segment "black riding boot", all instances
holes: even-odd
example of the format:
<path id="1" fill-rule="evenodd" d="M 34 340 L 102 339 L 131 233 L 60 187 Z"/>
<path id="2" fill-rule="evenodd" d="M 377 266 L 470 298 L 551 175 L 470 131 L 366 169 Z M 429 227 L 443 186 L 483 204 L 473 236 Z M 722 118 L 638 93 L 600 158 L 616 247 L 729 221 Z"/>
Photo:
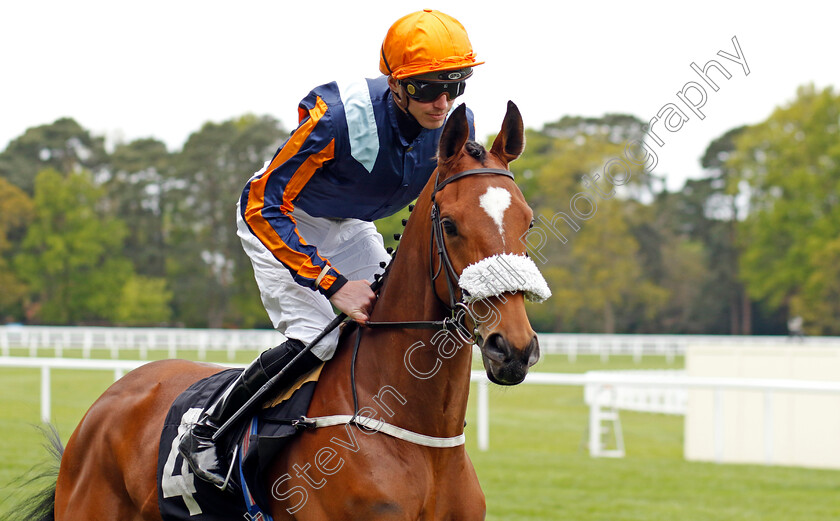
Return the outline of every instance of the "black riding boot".
<path id="1" fill-rule="evenodd" d="M 289 338 L 286 342 L 264 352 L 250 364 L 217 401 L 203 411 L 197 422 L 189 426 L 179 444 L 179 451 L 197 476 L 221 488 L 225 486 L 229 463 L 223 454 L 218 454 L 216 445 L 212 438 L 218 429 L 237 411 L 271 378 L 278 373 L 305 347 L 304 342 Z M 302 375 L 319 365 L 323 362 L 310 352 L 306 352 L 286 373 L 276 387 L 279 390 L 289 385 Z"/>

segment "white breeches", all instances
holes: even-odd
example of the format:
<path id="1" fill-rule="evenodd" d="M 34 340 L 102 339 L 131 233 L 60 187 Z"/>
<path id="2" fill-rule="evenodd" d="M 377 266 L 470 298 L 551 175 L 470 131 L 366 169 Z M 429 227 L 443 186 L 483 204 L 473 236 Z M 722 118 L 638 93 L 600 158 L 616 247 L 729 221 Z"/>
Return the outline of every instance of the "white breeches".
<path id="1" fill-rule="evenodd" d="M 295 338 L 308 344 L 319 334 L 336 315 L 328 299 L 319 292 L 302 286 L 295 282 L 287 269 L 274 256 L 250 231 L 241 216 L 239 205 L 237 203 L 237 231 L 245 251 L 251 260 L 263 304 L 275 329 L 288 338 Z M 298 230 L 307 244 L 316 245 L 321 256 L 329 260 L 332 266 L 349 280 L 364 280 L 373 281 L 374 274 L 381 273 L 380 262 L 389 262 L 391 258 L 385 249 L 382 237 L 377 231 L 373 223 L 354 219 L 331 219 L 312 217 L 298 208 L 293 211 Z M 326 362 L 332 357 L 338 344 L 339 330 L 335 329 L 317 344 L 311 352 Z"/>

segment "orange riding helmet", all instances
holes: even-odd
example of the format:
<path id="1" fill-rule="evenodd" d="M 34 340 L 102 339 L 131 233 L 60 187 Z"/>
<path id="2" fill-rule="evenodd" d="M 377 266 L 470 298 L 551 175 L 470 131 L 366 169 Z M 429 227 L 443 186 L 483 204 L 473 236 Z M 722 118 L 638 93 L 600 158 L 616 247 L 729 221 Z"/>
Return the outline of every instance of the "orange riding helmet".
<path id="1" fill-rule="evenodd" d="M 402 17 L 391 26 L 383 42 L 380 54 L 380 71 L 384 74 L 399 79 L 441 71 L 465 69 L 485 62 L 477 62 L 465 29 L 462 24 L 450 16 L 436 10 L 426 9 Z"/>

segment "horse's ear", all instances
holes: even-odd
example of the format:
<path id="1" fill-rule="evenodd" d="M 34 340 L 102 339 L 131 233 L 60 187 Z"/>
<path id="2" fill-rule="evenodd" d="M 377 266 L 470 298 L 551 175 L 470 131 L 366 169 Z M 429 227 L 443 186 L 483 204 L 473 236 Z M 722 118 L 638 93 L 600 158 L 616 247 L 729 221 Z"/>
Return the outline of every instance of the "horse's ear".
<path id="1" fill-rule="evenodd" d="M 525 142 L 523 121 L 520 113 L 517 107 L 512 101 L 508 101 L 507 110 L 501 129 L 492 146 L 491 152 L 508 163 L 514 160 L 520 156 L 524 149 Z"/>
<path id="2" fill-rule="evenodd" d="M 439 143 L 438 154 L 438 162 L 443 163 L 450 159 L 461 151 L 469 138 L 469 123 L 466 114 L 466 105 L 460 104 L 449 116 L 442 132 Z"/>

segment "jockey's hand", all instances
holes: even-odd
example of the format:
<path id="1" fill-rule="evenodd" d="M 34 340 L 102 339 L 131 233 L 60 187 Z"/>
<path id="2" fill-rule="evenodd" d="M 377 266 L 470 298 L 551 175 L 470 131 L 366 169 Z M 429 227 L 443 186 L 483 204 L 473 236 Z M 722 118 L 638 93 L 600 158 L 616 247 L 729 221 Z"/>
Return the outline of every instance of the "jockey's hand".
<path id="1" fill-rule="evenodd" d="M 370 282 L 362 280 L 349 281 L 330 298 L 330 302 L 338 309 L 352 319 L 361 325 L 368 321 L 370 313 L 376 300 L 376 296 L 370 287 Z"/>

